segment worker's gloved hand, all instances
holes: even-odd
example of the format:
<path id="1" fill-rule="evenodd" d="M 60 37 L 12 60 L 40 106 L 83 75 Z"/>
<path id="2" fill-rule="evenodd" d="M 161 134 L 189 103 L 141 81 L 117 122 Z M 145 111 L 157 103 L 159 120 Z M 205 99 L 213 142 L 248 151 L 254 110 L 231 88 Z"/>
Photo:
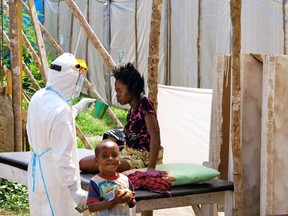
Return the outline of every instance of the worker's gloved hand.
<path id="1" fill-rule="evenodd" d="M 84 98 L 82 99 L 76 104 L 72 107 L 73 110 L 73 114 L 75 118 L 79 113 L 80 113 L 87 109 L 89 105 L 93 104 L 93 102 L 97 99 L 88 98 Z"/>
<path id="2" fill-rule="evenodd" d="M 76 184 L 76 183 L 68 187 L 69 190 L 72 197 L 78 208 L 82 209 L 86 209 L 87 207 L 87 195 L 85 191 L 83 190 Z"/>

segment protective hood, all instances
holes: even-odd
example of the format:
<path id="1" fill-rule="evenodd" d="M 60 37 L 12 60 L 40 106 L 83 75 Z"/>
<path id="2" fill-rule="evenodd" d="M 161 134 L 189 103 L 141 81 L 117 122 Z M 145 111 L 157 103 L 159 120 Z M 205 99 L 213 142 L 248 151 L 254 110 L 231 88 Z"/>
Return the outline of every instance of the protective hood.
<path id="1" fill-rule="evenodd" d="M 59 94 L 63 99 L 67 101 L 70 100 L 72 96 L 75 91 L 76 85 L 79 75 L 79 64 L 76 59 L 72 54 L 68 53 L 63 53 L 63 54 L 56 58 L 52 63 L 49 70 L 48 75 L 47 87 L 51 88 Z"/>

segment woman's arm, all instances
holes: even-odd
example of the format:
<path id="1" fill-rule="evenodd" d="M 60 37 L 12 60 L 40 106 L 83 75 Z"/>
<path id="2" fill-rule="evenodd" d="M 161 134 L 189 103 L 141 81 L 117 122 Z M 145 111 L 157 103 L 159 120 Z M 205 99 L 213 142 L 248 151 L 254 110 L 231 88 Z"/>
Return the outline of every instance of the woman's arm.
<path id="1" fill-rule="evenodd" d="M 122 194 L 115 193 L 115 194 L 113 198 L 109 200 L 105 200 L 98 202 L 88 203 L 88 208 L 90 212 L 95 212 L 104 210 L 109 208 L 113 208 L 116 205 L 120 203 L 126 203 L 130 206 L 131 205 L 133 205 L 135 199 L 134 198 L 134 194 L 132 198 L 129 197 L 131 196 L 126 196 L 126 193 L 128 192 L 126 192 Z"/>
<path id="2" fill-rule="evenodd" d="M 150 136 L 150 154 L 148 168 L 156 169 L 155 168 L 157 163 L 159 151 L 160 149 L 160 129 L 155 115 L 150 113 L 147 113 L 145 116 L 145 121 L 148 132 Z"/>

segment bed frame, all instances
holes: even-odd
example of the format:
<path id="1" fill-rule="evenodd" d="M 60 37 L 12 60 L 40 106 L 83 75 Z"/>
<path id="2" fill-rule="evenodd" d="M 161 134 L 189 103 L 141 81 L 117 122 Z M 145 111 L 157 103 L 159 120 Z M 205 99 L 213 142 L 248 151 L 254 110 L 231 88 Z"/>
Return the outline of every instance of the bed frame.
<path id="1" fill-rule="evenodd" d="M 141 212 L 141 216 L 153 215 L 153 210 L 187 206 L 191 206 L 196 216 L 217 216 L 219 210 L 225 212 L 225 216 L 233 216 L 233 191 L 234 189 L 233 182 L 222 180 L 211 180 L 204 182 L 180 186 L 175 186 L 170 189 L 171 197 L 168 197 L 162 194 L 156 193 L 146 190 L 136 190 L 136 212 Z M 11 180 L 24 185 L 27 185 L 27 170 L 31 155 L 31 152 L 2 152 L 0 155 L 0 178 Z M 90 173 L 81 173 L 81 185 L 83 189 L 87 190 L 89 185 L 89 181 L 94 174 Z M 93 150 L 79 149 L 79 158 L 93 154 Z M 219 208 L 219 206 L 224 207 L 224 209 Z"/>

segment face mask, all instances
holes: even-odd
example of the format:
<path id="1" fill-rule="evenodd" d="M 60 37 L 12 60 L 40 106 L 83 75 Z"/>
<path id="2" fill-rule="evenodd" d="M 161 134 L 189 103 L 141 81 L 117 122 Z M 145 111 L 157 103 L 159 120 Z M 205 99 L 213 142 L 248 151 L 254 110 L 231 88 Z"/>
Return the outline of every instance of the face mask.
<path id="1" fill-rule="evenodd" d="M 75 89 L 72 95 L 72 97 L 79 97 L 80 94 L 82 89 L 85 77 L 84 72 L 83 74 L 80 70 L 79 73 L 75 86 Z"/>

